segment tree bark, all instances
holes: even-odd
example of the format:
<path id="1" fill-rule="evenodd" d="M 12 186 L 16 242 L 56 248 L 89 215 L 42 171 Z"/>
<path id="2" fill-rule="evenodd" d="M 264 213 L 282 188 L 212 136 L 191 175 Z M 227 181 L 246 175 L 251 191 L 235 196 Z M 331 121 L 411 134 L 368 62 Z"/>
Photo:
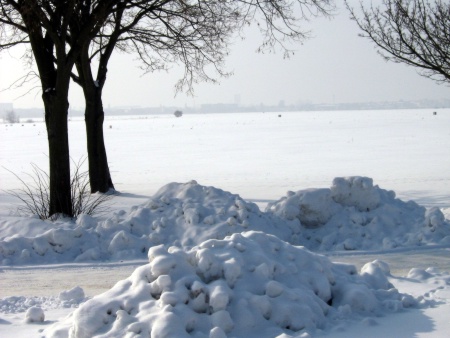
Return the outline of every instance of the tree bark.
<path id="1" fill-rule="evenodd" d="M 107 67 L 106 66 L 112 51 L 108 50 L 107 57 L 104 52 L 101 57 L 97 76 L 97 80 L 94 80 L 89 53 L 89 43 L 86 43 L 81 49 L 80 54 L 75 63 L 78 72 L 78 76 L 75 82 L 82 87 L 85 99 L 85 123 L 87 138 L 87 145 L 90 187 L 92 193 L 98 192 L 105 193 L 114 188 L 109 168 L 106 151 L 103 128 L 104 118 L 104 114 L 102 98 L 102 91 L 106 78 Z"/>
<path id="2" fill-rule="evenodd" d="M 101 88 L 94 86 L 85 86 L 84 91 L 86 100 L 85 117 L 85 121 L 87 137 L 87 147 L 89 166 L 89 173 L 91 192 L 93 193 L 98 192 L 105 193 L 114 188 L 112 181 L 108 164 L 103 131 L 104 114 L 101 93 Z"/>
<path id="3" fill-rule="evenodd" d="M 54 64 L 54 57 L 53 53 L 55 46 L 55 41 L 52 40 L 49 33 L 42 35 L 41 28 L 36 27 L 39 23 L 35 21 L 29 12 L 26 6 L 22 14 L 30 30 L 29 37 L 34 56 L 39 73 L 42 87 L 42 96 L 45 112 L 45 120 L 47 132 L 49 152 L 49 217 L 59 213 L 73 218 L 73 210 L 71 184 L 70 163 L 68 132 L 68 110 L 69 106 L 68 97 L 71 69 L 74 62 L 69 62 L 64 52 L 64 44 L 61 44 L 58 55 L 59 59 L 57 65 Z"/>
<path id="4" fill-rule="evenodd" d="M 67 116 L 69 105 L 67 98 L 68 96 L 68 85 L 67 88 L 50 88 L 45 91 L 43 95 L 43 99 L 45 108 L 45 119 L 47 130 L 49 150 L 50 203 L 49 208 L 49 215 L 62 214 L 73 218 L 70 170 L 70 159 L 69 152 L 68 131 Z"/>

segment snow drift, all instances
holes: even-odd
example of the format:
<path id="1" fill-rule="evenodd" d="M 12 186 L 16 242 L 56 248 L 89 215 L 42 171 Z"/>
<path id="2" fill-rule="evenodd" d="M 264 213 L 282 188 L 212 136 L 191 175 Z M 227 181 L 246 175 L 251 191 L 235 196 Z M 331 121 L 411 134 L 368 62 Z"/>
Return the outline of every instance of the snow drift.
<path id="1" fill-rule="evenodd" d="M 328 328 L 335 321 L 357 316 L 366 317 L 400 310 L 418 304 L 418 300 L 409 295 L 399 293 L 388 281 L 389 269 L 385 263 L 378 261 L 366 264 L 358 275 L 354 266 L 332 263 L 326 257 L 312 253 L 304 248 L 293 246 L 271 235 L 251 231 L 232 235 L 221 240 L 210 239 L 191 249 L 159 245 L 151 248 L 148 253 L 149 263 L 136 269 L 130 277 L 117 283 L 112 289 L 87 301 L 68 318 L 44 331 L 45 337 L 62 337 L 68 335 L 73 338 L 98 337 L 131 337 L 136 335 L 150 337 L 203 337 L 207 338 L 236 337 L 287 337 L 304 333 L 312 333 Z"/>
<path id="2" fill-rule="evenodd" d="M 427 209 L 411 201 L 407 202 L 396 199 L 394 191 L 387 191 L 373 185 L 372 179 L 363 177 L 335 178 L 330 189 L 312 189 L 290 192 L 278 201 L 269 204 L 265 212 L 260 211 L 257 205 L 243 200 L 240 196 L 212 187 L 203 186 L 194 181 L 183 184 L 171 183 L 163 187 L 143 205 L 133 207 L 130 211 L 120 210 L 101 222 L 87 215 L 80 215 L 76 221 L 61 220 L 53 224 L 33 218 L 21 219 L 20 224 L 27 224 L 18 233 L 14 232 L 16 219 L 12 216 L 2 221 L 0 235 L 0 262 L 4 265 L 31 264 L 46 264 L 50 263 L 134 259 L 144 258 L 151 247 L 164 243 L 173 246 L 191 248 L 209 239 L 222 239 L 232 234 L 250 230 L 271 234 L 294 245 L 302 245 L 315 251 L 388 249 L 431 244 L 450 245 L 450 223 L 438 208 Z"/>

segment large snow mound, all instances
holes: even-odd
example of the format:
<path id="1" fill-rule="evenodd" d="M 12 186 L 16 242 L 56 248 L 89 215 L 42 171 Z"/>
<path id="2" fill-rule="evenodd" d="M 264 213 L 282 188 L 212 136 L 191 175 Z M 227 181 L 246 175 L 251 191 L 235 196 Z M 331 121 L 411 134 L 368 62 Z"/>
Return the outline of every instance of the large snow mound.
<path id="1" fill-rule="evenodd" d="M 99 221 L 87 215 L 80 215 L 76 221 L 57 221 L 51 230 L 48 226 L 49 222 L 36 219 L 25 219 L 24 222 L 32 222 L 35 226 L 44 229 L 42 233 L 28 237 L 21 234 L 11 236 L 11 227 L 7 227 L 6 236 L 2 236 L 0 230 L 0 260 L 4 265 L 15 264 L 70 262 L 80 262 L 100 260 L 113 260 L 145 258 L 149 248 L 162 243 L 187 247 L 192 247 L 208 239 L 222 239 L 228 235 L 252 229 L 276 235 L 287 241 L 293 233 L 301 229 L 292 230 L 286 222 L 272 215 L 261 212 L 256 204 L 247 202 L 237 195 L 212 187 L 206 187 L 192 181 L 184 184 L 171 183 L 163 187 L 143 205 L 133 207 L 128 213 L 122 210 L 116 212 L 109 218 L 103 221 Z M 15 218 L 8 223 L 20 223 Z"/>
<path id="2" fill-rule="evenodd" d="M 250 231 L 232 235 L 221 240 L 215 239 L 208 240 L 191 249 L 159 245 L 151 248 L 148 253 L 149 263 L 136 269 L 130 277 L 117 283 L 112 289 L 85 302 L 66 320 L 44 331 L 45 337 L 60 337 L 68 335 L 73 338 L 100 337 L 200 337 L 287 337 L 304 333 L 313 333 L 333 326 L 334 322 L 349 318 L 374 316 L 418 305 L 418 301 L 409 295 L 399 293 L 388 281 L 389 268 L 385 263 L 378 261 L 366 264 L 358 275 L 355 266 L 331 263 L 326 257 L 312 253 L 304 248 L 291 245 L 273 236 L 258 232 Z"/>
<path id="3" fill-rule="evenodd" d="M 335 178 L 331 189 L 313 189 L 290 192 L 278 201 L 270 204 L 265 212 L 260 211 L 256 204 L 247 202 L 237 195 L 212 187 L 203 186 L 194 181 L 186 183 L 171 183 L 163 187 L 143 205 L 133 207 L 130 211 L 119 210 L 105 220 L 99 221 L 87 215 L 80 215 L 76 221 L 63 220 L 53 223 L 33 218 L 18 218 L 10 217 L 0 223 L 0 261 L 2 265 L 36 264 L 106 260 L 144 259 L 150 247 L 161 244 L 190 248 L 208 239 L 222 239 L 231 234 L 252 230 L 274 235 L 283 240 L 295 245 L 301 245 L 316 251 L 389 249 L 401 247 L 435 244 L 450 245 L 450 224 L 438 208 L 426 209 L 413 202 L 404 202 L 395 198 L 395 193 L 373 185 L 372 179 L 361 177 Z"/>

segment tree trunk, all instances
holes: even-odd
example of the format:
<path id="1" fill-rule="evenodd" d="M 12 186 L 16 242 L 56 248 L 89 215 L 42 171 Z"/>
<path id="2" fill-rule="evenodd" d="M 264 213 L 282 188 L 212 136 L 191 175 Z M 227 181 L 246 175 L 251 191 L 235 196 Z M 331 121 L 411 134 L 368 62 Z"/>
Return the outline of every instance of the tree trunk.
<path id="1" fill-rule="evenodd" d="M 84 92 L 86 100 L 85 121 L 87 137 L 87 147 L 89 166 L 89 173 L 91 192 L 93 193 L 98 192 L 105 193 L 114 188 L 111 177 L 107 159 L 103 130 L 104 114 L 101 93 L 101 88 L 92 85 L 91 88 L 85 88 Z"/>
<path id="2" fill-rule="evenodd" d="M 69 104 L 67 100 L 68 95 L 68 90 L 61 90 L 52 88 L 45 91 L 43 95 L 43 99 L 45 108 L 45 118 L 47 130 L 49 149 L 50 202 L 49 211 L 50 216 L 60 213 L 73 218 L 73 212 L 71 194 L 70 161 L 69 151 L 68 132 L 67 116 Z"/>

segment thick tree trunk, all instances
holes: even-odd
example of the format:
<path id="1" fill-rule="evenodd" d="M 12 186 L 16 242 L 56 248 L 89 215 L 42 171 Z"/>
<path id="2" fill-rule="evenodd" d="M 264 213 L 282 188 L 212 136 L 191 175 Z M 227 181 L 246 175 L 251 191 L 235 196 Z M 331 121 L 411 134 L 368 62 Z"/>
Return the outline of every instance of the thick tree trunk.
<path id="1" fill-rule="evenodd" d="M 73 218 L 71 191 L 70 164 L 68 132 L 67 115 L 69 105 L 67 99 L 68 90 L 49 89 L 43 94 L 43 98 L 45 109 L 45 118 L 47 130 L 49 149 L 50 202 L 49 211 L 50 216 L 60 213 Z"/>
<path id="2" fill-rule="evenodd" d="M 85 119 L 87 138 L 87 146 L 89 166 L 89 174 L 91 191 L 92 193 L 99 192 L 105 193 L 114 188 L 111 177 L 107 159 L 103 130 L 104 114 L 101 95 L 101 88 L 100 88 L 94 86 L 89 89 L 85 88 L 86 106 L 85 115 Z"/>

